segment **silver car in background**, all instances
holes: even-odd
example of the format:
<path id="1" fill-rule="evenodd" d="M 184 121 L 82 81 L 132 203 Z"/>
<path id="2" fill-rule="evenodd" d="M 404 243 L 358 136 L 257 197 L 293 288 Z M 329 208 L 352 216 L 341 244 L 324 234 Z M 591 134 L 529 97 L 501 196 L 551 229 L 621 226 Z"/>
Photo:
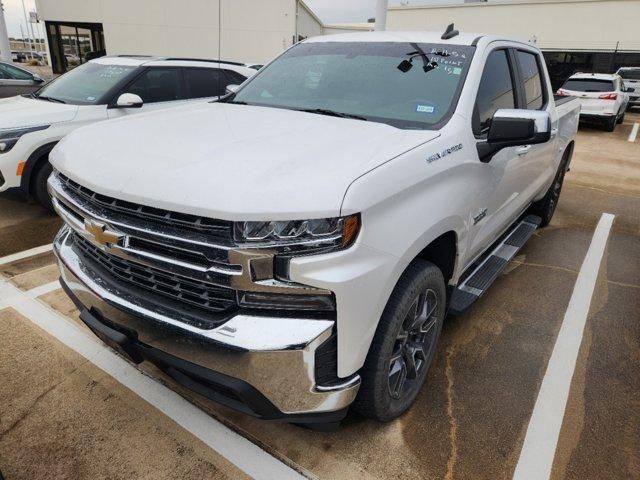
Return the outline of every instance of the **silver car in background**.
<path id="1" fill-rule="evenodd" d="M 32 73 L 27 70 L 5 62 L 0 62 L 0 98 L 5 98 L 30 93 L 35 91 L 41 87 L 45 81 L 36 74 Z"/>

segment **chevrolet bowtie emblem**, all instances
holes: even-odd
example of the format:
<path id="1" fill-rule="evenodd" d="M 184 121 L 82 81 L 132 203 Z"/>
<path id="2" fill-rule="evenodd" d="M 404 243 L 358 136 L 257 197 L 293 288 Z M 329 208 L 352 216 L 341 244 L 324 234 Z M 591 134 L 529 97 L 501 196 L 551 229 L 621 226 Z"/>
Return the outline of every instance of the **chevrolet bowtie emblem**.
<path id="1" fill-rule="evenodd" d="M 84 225 L 85 231 L 91 235 L 98 244 L 105 246 L 109 244 L 117 244 L 124 236 L 112 231 L 107 230 L 107 226 L 105 224 L 92 220 L 85 219 Z"/>

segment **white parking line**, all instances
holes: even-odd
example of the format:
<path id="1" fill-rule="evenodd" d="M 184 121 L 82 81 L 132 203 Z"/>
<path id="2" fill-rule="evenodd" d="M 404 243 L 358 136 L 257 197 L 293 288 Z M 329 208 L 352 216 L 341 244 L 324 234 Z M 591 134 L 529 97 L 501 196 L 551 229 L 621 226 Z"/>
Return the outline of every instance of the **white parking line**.
<path id="1" fill-rule="evenodd" d="M 629 142 L 635 142 L 638 133 L 639 127 L 640 129 L 640 124 L 636 122 L 633 126 L 629 136 L 628 139 Z"/>
<path id="2" fill-rule="evenodd" d="M 550 476 L 571 383 L 600 266 L 615 215 L 605 213 L 601 216 L 595 231 L 588 251 L 582 265 L 550 359 L 540 389 L 532 415 L 530 419 L 525 439 L 513 478 L 517 480 L 547 480 Z"/>
<path id="3" fill-rule="evenodd" d="M 49 244 L 37 247 L 14 254 L 10 255 L 0 258 L 0 265 L 4 265 L 12 262 L 34 256 L 51 251 L 52 249 L 52 244 Z"/>
<path id="4" fill-rule="evenodd" d="M 0 283 L 0 308 L 10 306 L 33 323 L 84 357 L 166 415 L 228 460 L 252 478 L 261 479 L 300 479 L 304 477 L 296 471 L 224 425 L 162 384 L 148 377 L 86 332 L 71 320 L 57 312 L 31 295 L 53 287 L 51 283 L 25 293 L 7 281 Z"/>

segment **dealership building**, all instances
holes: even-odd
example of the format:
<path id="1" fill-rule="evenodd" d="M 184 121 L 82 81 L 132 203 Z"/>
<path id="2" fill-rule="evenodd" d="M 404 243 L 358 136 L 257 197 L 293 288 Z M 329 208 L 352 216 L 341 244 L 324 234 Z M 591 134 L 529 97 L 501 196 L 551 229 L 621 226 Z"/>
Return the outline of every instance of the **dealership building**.
<path id="1" fill-rule="evenodd" d="M 217 58 L 248 63 L 264 63 L 292 45 L 295 40 L 324 34 L 324 25 L 303 1 L 287 0 L 149 0 L 36 0 L 39 21 L 45 23 L 52 66 L 55 73 L 62 73 L 75 64 L 102 52 L 111 55 L 125 54 L 156 55 L 180 57 Z M 332 29 L 332 31 L 348 31 L 343 29 Z"/>
<path id="2" fill-rule="evenodd" d="M 58 73 L 97 54 L 146 54 L 186 57 L 220 58 L 251 63 L 264 63 L 292 45 L 297 39 L 326 34 L 370 30 L 372 23 L 325 25 L 302 0 L 287 0 L 93 0 L 36 0 L 39 20 L 45 23 L 53 70 Z M 464 3 L 420 6 L 414 5 L 393 6 L 388 9 L 387 30 L 443 30 L 452 21 L 461 31 L 503 34 L 518 39 L 534 42 L 543 50 L 555 87 L 575 71 L 592 72 L 612 72 L 621 66 L 640 66 L 640 0 L 506 0 L 468 1 Z"/>
<path id="3" fill-rule="evenodd" d="M 615 72 L 620 66 L 640 66 L 640 0 L 490 0 L 486 2 L 469 2 L 452 5 L 408 6 L 393 7 L 388 10 L 387 30 L 443 30 L 447 24 L 455 22 L 456 28 L 462 31 L 493 33 L 500 34 L 525 41 L 534 41 L 544 53 L 554 87 L 558 88 L 563 81 L 574 72 Z"/>

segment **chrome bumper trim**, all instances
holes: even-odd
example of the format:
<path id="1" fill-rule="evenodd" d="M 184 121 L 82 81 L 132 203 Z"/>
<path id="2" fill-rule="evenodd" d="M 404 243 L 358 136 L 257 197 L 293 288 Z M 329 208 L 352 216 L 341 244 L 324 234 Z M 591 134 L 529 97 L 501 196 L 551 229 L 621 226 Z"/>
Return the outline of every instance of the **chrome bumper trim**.
<path id="1" fill-rule="evenodd" d="M 139 341 L 164 352 L 208 369 L 245 381 L 258 390 L 285 414 L 332 412 L 346 408 L 355 399 L 360 383 L 360 377 L 356 374 L 341 385 L 326 387 L 315 386 L 315 351 L 331 334 L 335 322 L 331 320 L 317 320 L 237 315 L 221 326 L 211 330 L 204 330 L 177 320 L 158 310 L 157 306 L 145 304 L 144 298 L 127 296 L 112 286 L 87 265 L 83 264 L 73 249 L 70 240 L 71 230 L 64 226 L 53 244 L 63 280 L 82 304 L 88 309 L 94 308 L 110 321 L 126 329 L 136 332 Z"/>

